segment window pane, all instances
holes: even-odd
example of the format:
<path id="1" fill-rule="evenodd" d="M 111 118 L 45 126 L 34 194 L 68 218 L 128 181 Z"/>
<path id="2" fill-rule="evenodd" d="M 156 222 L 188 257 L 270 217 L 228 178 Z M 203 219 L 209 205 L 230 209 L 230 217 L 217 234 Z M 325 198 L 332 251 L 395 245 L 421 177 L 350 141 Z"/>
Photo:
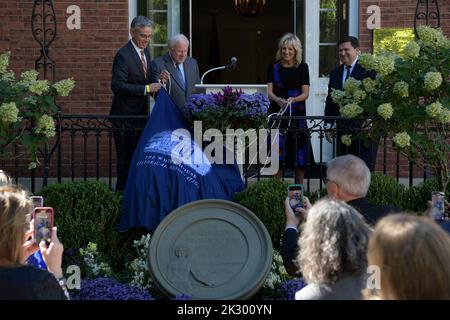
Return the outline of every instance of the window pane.
<path id="1" fill-rule="evenodd" d="M 167 46 L 153 46 L 151 44 L 149 48 L 152 59 L 159 57 L 163 55 L 168 52 L 168 50 Z"/>
<path id="2" fill-rule="evenodd" d="M 319 73 L 320 77 L 325 77 L 329 76 L 330 72 L 338 65 L 338 50 L 337 45 L 321 45 L 319 49 Z"/>
<path id="3" fill-rule="evenodd" d="M 168 40 L 167 23 L 167 12 L 149 12 L 149 16 L 148 16 L 155 24 L 154 29 L 154 33 L 152 42 L 156 44 L 167 44 Z"/>
<path id="4" fill-rule="evenodd" d="M 147 0 L 147 6 L 148 10 L 167 10 L 167 0 Z"/>
<path id="5" fill-rule="evenodd" d="M 338 24 L 336 16 L 336 11 L 322 11 L 324 12 L 320 12 L 320 42 L 329 42 L 334 43 L 338 41 L 337 36 Z"/>
<path id="6" fill-rule="evenodd" d="M 337 0 L 321 0 L 320 3 L 320 8 L 335 9 L 337 8 Z"/>

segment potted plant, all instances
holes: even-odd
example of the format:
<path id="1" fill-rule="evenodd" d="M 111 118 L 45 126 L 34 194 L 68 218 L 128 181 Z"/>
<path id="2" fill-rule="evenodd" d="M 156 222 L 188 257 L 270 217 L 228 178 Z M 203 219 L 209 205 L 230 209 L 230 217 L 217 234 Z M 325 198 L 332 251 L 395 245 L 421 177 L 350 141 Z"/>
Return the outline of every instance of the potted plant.
<path id="1" fill-rule="evenodd" d="M 266 114 L 270 103 L 266 95 L 260 93 L 248 94 L 244 93 L 240 90 L 234 90 L 230 87 L 224 87 L 223 92 L 204 94 L 195 94 L 189 97 L 186 106 L 188 113 L 188 117 L 191 122 L 198 121 L 202 121 L 202 125 L 204 129 L 215 128 L 224 133 L 226 129 L 236 129 L 240 128 L 244 130 L 251 129 L 257 129 L 266 125 Z"/>

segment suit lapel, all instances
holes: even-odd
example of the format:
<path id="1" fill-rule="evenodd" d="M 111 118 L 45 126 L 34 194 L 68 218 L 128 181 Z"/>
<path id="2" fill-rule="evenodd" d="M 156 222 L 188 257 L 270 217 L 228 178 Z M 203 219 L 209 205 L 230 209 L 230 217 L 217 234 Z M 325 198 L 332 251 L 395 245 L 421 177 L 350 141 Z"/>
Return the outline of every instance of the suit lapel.
<path id="1" fill-rule="evenodd" d="M 150 72 L 151 72 L 150 68 L 151 56 L 149 51 L 147 47 L 144 51 L 145 57 L 146 55 L 147 65 L 147 76 L 146 83 L 147 81 L 147 80 L 150 76 Z"/>
<path id="2" fill-rule="evenodd" d="M 190 73 L 188 71 L 188 58 L 186 58 L 185 62 L 183 64 L 185 79 L 185 90 L 187 93 L 188 89 L 188 83 L 190 83 Z"/>
<path id="3" fill-rule="evenodd" d="M 141 59 L 139 55 L 136 51 L 132 43 L 130 42 L 133 40 L 129 40 L 128 47 L 130 51 L 130 54 L 132 58 L 135 62 L 142 75 L 142 78 L 146 81 L 144 72 Z M 145 56 L 146 54 L 147 62 L 147 75 L 149 75 L 149 62 L 150 62 L 149 58 L 150 56 L 147 49 L 145 49 L 144 52 Z"/>
<path id="4" fill-rule="evenodd" d="M 339 88 L 337 89 L 342 90 L 343 90 L 343 78 L 344 66 L 342 63 L 339 67 L 338 78 L 338 84 Z"/>
<path id="5" fill-rule="evenodd" d="M 353 69 L 351 74 L 353 78 L 357 79 L 358 80 L 363 80 L 365 73 L 365 69 L 361 68 L 363 67 L 359 65 L 359 60 L 358 60 Z"/>
<path id="6" fill-rule="evenodd" d="M 175 67 L 174 63 L 171 58 L 169 54 L 170 53 L 167 53 L 164 59 L 165 59 L 165 63 L 167 70 L 172 76 L 173 79 L 177 84 L 180 88 L 183 88 L 182 84 L 182 80 L 179 78 L 178 73 Z M 185 71 L 185 75 L 186 77 L 186 73 Z"/>

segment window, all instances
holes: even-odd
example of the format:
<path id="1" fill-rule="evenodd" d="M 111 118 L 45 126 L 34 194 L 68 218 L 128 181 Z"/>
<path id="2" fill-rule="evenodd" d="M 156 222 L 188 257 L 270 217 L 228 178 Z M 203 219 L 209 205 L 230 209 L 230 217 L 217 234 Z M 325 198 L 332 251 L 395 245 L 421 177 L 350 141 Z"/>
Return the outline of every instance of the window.
<path id="1" fill-rule="evenodd" d="M 168 24 L 169 8 L 168 4 L 169 0 L 138 0 L 137 12 L 139 16 L 140 15 L 146 16 L 151 19 L 154 23 L 154 30 L 153 37 L 150 43 L 149 48 L 152 57 L 158 57 L 163 55 L 168 51 L 167 47 L 168 39 Z"/>
<path id="2" fill-rule="evenodd" d="M 348 35 L 348 0 L 320 0 L 320 10 L 319 14 L 320 24 L 319 55 L 319 74 L 321 77 L 326 76 L 332 71 L 339 62 L 338 53 L 338 42 L 341 37 Z"/>

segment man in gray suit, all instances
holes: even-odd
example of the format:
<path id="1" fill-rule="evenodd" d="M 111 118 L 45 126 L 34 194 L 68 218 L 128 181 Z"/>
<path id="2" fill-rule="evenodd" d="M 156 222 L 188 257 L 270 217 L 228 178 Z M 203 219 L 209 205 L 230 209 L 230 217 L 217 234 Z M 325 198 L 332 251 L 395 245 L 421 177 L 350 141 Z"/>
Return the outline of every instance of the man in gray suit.
<path id="1" fill-rule="evenodd" d="M 150 82 L 158 82 L 158 79 L 163 78 L 171 78 L 166 84 L 166 87 L 175 104 L 184 115 L 186 114 L 185 105 L 186 100 L 195 90 L 195 84 L 200 83 L 200 78 L 198 65 L 196 60 L 188 56 L 189 40 L 182 34 L 173 35 L 169 40 L 169 52 L 162 56 L 152 60 L 150 67 L 151 69 L 151 73 Z"/>

